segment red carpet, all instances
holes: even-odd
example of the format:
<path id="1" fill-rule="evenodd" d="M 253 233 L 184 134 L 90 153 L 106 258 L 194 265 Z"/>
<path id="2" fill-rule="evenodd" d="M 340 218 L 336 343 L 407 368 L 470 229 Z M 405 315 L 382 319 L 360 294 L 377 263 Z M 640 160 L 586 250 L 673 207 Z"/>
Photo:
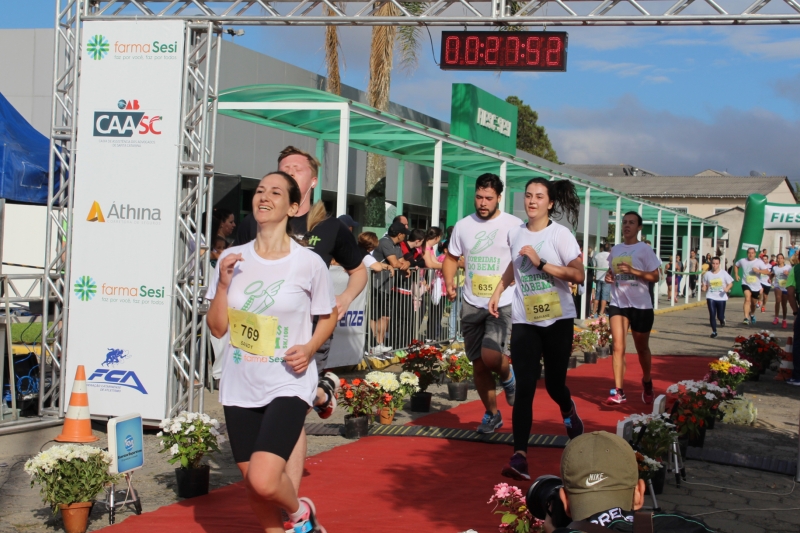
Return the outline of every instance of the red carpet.
<path id="1" fill-rule="evenodd" d="M 495 484 L 509 481 L 498 473 L 512 451 L 508 446 L 429 438 L 369 437 L 309 458 L 306 462 L 308 474 L 303 481 L 301 493 L 316 502 L 321 522 L 332 533 L 435 531 L 454 533 L 474 529 L 481 533 L 496 531 L 499 520 L 487 503 Z M 213 491 L 209 495 L 170 505 L 140 516 L 131 516 L 121 523 L 110 527 L 115 533 L 151 531 L 168 532 L 242 533 L 261 530 L 251 512 L 242 483 Z M 568 373 L 568 383 L 588 430 L 605 429 L 614 432 L 617 421 L 630 413 L 650 411 L 641 402 L 640 370 L 635 356 L 630 356 L 625 387 L 629 400 L 625 406 L 614 409 L 599 405 L 612 385 L 610 359 L 601 360 L 598 365 L 585 365 Z M 705 373 L 709 359 L 694 357 L 659 357 L 654 359 L 653 374 L 657 394 L 679 379 L 700 379 Z M 458 428 L 474 428 L 484 409 L 476 400 L 445 412 L 432 414 L 417 420 L 418 424 Z M 533 432 L 561 434 L 563 427 L 556 407 L 540 382 L 535 401 Z M 530 472 L 533 478 L 543 474 L 558 474 L 561 449 L 532 448 L 529 455 Z M 510 411 L 501 396 L 500 405 L 510 427 Z M 516 483 L 525 491 L 528 484 Z"/>

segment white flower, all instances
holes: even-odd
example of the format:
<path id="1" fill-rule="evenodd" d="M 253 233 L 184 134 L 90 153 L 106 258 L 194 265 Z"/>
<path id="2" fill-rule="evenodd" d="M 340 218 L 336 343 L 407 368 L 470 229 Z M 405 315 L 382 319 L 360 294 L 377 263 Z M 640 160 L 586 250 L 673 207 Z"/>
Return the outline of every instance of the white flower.
<path id="1" fill-rule="evenodd" d="M 221 434 L 213 427 L 212 426 L 209 430 L 210 434 L 214 436 L 218 436 Z"/>
<path id="2" fill-rule="evenodd" d="M 176 443 L 170 448 L 170 452 L 172 456 L 177 455 L 179 452 L 179 445 Z"/>
<path id="3" fill-rule="evenodd" d="M 194 424 L 193 424 L 189 426 L 184 432 L 185 435 L 189 435 L 191 433 L 195 431 L 195 429 L 196 429 Z"/>
<path id="4" fill-rule="evenodd" d="M 161 431 L 157 433 L 156 436 L 159 437 L 163 436 L 164 432 L 163 434 L 163 431 Z"/>

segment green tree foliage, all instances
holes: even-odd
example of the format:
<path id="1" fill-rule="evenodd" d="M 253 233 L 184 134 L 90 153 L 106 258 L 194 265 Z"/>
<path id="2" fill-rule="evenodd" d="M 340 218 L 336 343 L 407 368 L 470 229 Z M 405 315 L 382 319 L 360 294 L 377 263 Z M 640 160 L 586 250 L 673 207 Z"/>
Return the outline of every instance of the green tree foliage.
<path id="1" fill-rule="evenodd" d="M 538 125 L 538 113 L 516 96 L 509 96 L 505 101 L 518 107 L 518 115 L 517 138 L 516 146 L 519 149 L 557 164 L 561 164 L 555 151 L 543 126 Z"/>

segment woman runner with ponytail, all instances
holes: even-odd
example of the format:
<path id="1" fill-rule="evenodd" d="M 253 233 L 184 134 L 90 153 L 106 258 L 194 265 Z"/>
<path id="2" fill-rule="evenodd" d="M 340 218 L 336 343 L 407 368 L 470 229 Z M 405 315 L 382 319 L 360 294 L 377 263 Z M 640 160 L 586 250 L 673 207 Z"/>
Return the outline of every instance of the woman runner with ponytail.
<path id="1" fill-rule="evenodd" d="M 548 394 L 559 406 L 568 436 L 573 439 L 583 433 L 583 422 L 578 416 L 566 382 L 568 362 L 572 351 L 573 323 L 577 313 L 568 283 L 583 284 L 585 275 L 580 248 L 570 229 L 551 220 L 552 215 L 560 219 L 564 214 L 573 226 L 577 221 L 580 200 L 572 183 L 566 180 L 550 181 L 543 178 L 533 178 L 525 185 L 525 207 L 529 222 L 508 231 L 508 238 L 512 259 L 489 303 L 489 312 L 497 317 L 500 294 L 515 281 L 512 311 L 511 356 L 517 381 L 516 400 L 512 412 L 514 444 L 514 453 L 501 474 L 519 480 L 528 480 L 527 450 L 533 415 L 532 406 L 543 359 L 546 370 L 545 383 Z"/>

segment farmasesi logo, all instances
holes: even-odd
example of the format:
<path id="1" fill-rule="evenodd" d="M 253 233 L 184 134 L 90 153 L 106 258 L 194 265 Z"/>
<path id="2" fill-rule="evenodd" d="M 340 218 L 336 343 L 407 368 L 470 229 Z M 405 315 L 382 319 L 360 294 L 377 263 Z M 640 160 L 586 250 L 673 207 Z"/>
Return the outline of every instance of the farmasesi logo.
<path id="1" fill-rule="evenodd" d="M 93 299 L 98 291 L 101 301 L 109 303 L 152 305 L 165 305 L 165 287 L 149 287 L 145 284 L 137 286 L 117 285 L 104 282 L 99 283 L 89 276 L 82 276 L 76 280 L 73 290 L 81 301 L 88 301 Z"/>
<path id="2" fill-rule="evenodd" d="M 80 300 L 86 302 L 91 300 L 95 297 L 97 290 L 97 283 L 89 276 L 82 276 L 75 281 L 74 288 L 74 292 L 79 299 Z"/>
<path id="3" fill-rule="evenodd" d="M 156 115 L 149 115 L 144 111 L 140 111 L 140 105 L 138 100 L 126 100 L 122 99 L 117 102 L 118 111 L 95 111 L 93 136 L 98 137 L 116 137 L 131 138 L 135 133 L 139 136 L 150 135 L 161 135 L 160 122 L 164 116 Z"/>
<path id="4" fill-rule="evenodd" d="M 109 53 L 109 41 L 102 35 L 95 35 L 88 40 L 86 49 L 88 56 L 94 60 L 101 60 Z"/>
<path id="5" fill-rule="evenodd" d="M 142 394 L 148 394 L 143 384 L 134 371 L 114 368 L 129 360 L 131 356 L 127 350 L 115 348 L 109 348 L 104 360 L 99 368 L 96 368 L 87 381 L 87 385 L 101 390 L 105 392 L 121 392 L 124 387 L 136 390 Z"/>
<path id="6" fill-rule="evenodd" d="M 151 207 L 144 207 L 123 203 L 112 202 L 111 207 L 104 211 L 99 202 L 93 201 L 86 219 L 88 222 L 111 223 L 146 224 L 161 224 L 161 212 L 159 208 Z"/>

